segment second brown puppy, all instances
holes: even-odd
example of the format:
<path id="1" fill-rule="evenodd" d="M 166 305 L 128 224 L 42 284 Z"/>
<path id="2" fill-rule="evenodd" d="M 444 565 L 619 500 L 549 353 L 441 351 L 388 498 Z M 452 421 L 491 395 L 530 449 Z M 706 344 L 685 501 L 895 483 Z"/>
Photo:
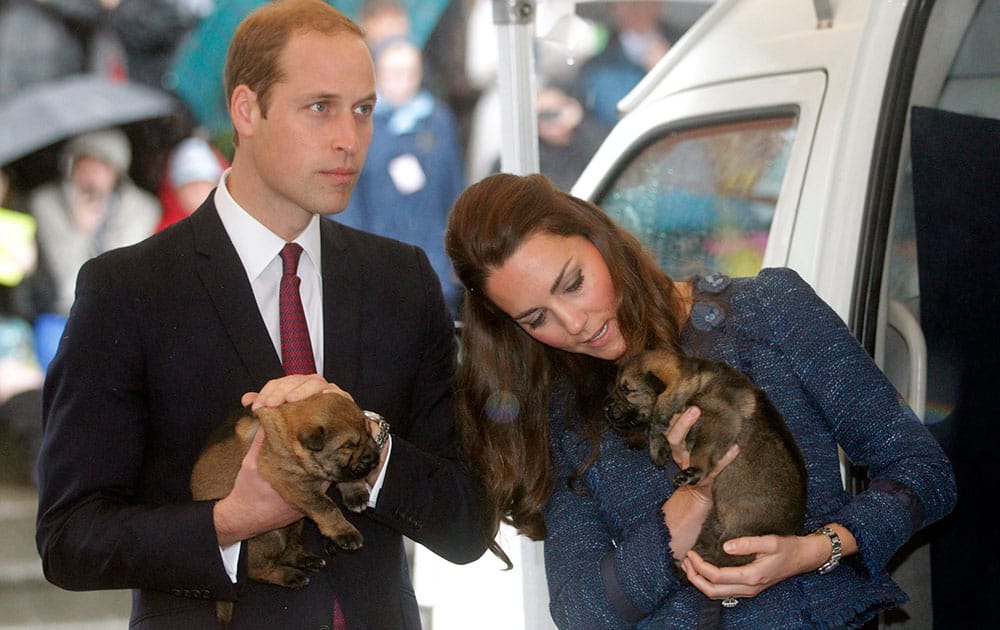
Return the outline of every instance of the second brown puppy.
<path id="1" fill-rule="evenodd" d="M 358 513 L 366 508 L 369 496 L 365 478 L 379 463 L 380 452 L 368 429 L 368 422 L 362 410 L 351 400 L 338 394 L 319 394 L 303 400 L 252 411 L 248 408 L 225 424 L 213 435 L 196 462 L 191 477 L 192 496 L 196 500 L 220 499 L 231 491 L 242 461 L 262 424 L 267 436 L 261 447 L 258 464 L 260 474 L 284 500 L 313 520 L 328 539 L 326 552 L 332 553 L 338 549 L 354 550 L 362 545 L 362 535 L 345 517 L 337 505 L 323 490 L 327 481 L 336 484 L 346 506 Z M 303 520 L 288 526 L 261 534 L 247 541 L 248 578 L 291 588 L 300 588 L 309 583 L 308 574 L 326 565 L 322 558 L 306 550 L 301 543 Z M 224 626 L 232 620 L 233 602 L 217 602 L 217 616 Z"/>
<path id="2" fill-rule="evenodd" d="M 686 435 L 691 464 L 674 478 L 675 486 L 694 485 L 711 472 L 733 444 L 739 444 L 739 455 L 719 473 L 712 485 L 713 505 L 694 548 L 706 561 L 719 566 L 736 566 L 751 562 L 754 556 L 734 556 L 723 552 L 722 543 L 732 538 L 770 534 L 798 535 L 803 532 L 806 498 L 806 472 L 803 458 L 782 417 L 765 393 L 739 371 L 723 362 L 683 356 L 664 350 L 652 350 L 625 362 L 620 369 L 616 388 L 604 410 L 609 422 L 621 432 L 646 432 L 652 460 L 659 466 L 664 466 L 672 455 L 664 434 L 678 415 L 691 405 L 701 409 L 700 417 Z"/>

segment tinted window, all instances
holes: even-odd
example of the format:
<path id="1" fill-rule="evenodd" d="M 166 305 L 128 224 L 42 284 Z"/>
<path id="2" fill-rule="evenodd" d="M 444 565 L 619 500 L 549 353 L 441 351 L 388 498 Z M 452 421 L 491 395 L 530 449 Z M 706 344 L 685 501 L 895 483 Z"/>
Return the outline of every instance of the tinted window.
<path id="1" fill-rule="evenodd" d="M 770 228 L 795 131 L 796 117 L 787 115 L 761 119 L 720 123 L 669 131 L 643 147 L 624 168 L 599 201 L 606 211 L 639 238 L 671 276 L 679 278 L 719 271 L 735 276 L 754 275 L 760 270 Z"/>

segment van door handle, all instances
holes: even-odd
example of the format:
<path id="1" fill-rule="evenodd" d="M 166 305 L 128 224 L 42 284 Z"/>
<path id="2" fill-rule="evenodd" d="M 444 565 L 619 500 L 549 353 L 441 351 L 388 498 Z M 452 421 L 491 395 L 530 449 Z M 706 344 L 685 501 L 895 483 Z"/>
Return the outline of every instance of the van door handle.
<path id="1" fill-rule="evenodd" d="M 925 413 L 927 369 L 927 353 L 925 337 L 921 327 L 915 316 L 899 301 L 891 298 L 888 303 L 888 324 L 898 332 L 907 346 L 909 359 L 909 383 L 907 401 L 919 419 L 923 422 Z"/>

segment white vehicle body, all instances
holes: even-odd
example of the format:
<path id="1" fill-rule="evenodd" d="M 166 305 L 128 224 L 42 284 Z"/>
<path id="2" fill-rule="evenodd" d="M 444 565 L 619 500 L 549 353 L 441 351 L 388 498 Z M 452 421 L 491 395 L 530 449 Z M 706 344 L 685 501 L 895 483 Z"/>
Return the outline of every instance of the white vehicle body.
<path id="1" fill-rule="evenodd" d="M 722 269 L 736 276 L 775 266 L 793 267 L 841 315 L 922 419 L 928 407 L 928 343 L 921 328 L 910 155 L 910 116 L 914 105 L 1000 119 L 1000 2 L 989 0 L 888 1 L 882 0 L 718 0 L 619 105 L 621 118 L 573 188 L 573 194 L 596 201 L 663 256 L 660 263 L 675 276 Z M 932 628 L 931 564 L 927 547 L 916 541 L 901 553 L 893 575 L 912 599 L 903 612 L 880 620 L 881 624 Z M 758 214 L 755 228 L 744 218 L 720 240 L 722 214 Z M 737 240 L 760 248 L 745 247 L 727 270 L 724 254 L 704 254 L 707 246 L 723 252 Z M 695 203 L 708 200 L 710 219 L 692 221 Z M 672 216 L 663 218 L 671 197 L 680 195 Z M 1000 221 L 997 201 L 987 221 Z M 859 487 L 845 465 L 846 483 Z"/>
<path id="2" fill-rule="evenodd" d="M 724 0 L 717 2 L 619 106 L 624 115 L 572 190 L 580 196 L 596 199 L 637 147 L 650 142 L 652 135 L 719 119 L 738 120 L 759 116 L 768 111 L 793 111 L 797 116 L 795 135 L 778 199 L 762 265 L 794 267 L 847 321 L 861 316 L 857 293 L 869 271 L 859 268 L 870 255 L 863 252 L 875 223 L 887 221 L 895 190 L 895 183 L 907 163 L 906 115 L 911 104 L 936 105 L 967 26 L 980 3 L 974 0 L 928 3 L 879 0 L 834 0 L 826 24 L 810 0 Z M 914 41 L 915 23 L 933 7 L 927 45 Z M 920 66 L 908 95 L 904 66 L 915 63 Z"/>

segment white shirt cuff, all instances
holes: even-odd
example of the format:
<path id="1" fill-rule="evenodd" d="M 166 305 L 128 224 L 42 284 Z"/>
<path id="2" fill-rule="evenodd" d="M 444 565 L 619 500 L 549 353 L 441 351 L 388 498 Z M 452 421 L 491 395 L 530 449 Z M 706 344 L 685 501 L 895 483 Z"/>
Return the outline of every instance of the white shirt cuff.
<path id="1" fill-rule="evenodd" d="M 392 445 L 392 439 L 390 435 L 386 445 L 387 450 L 384 464 L 381 469 L 374 485 L 369 488 L 370 492 L 368 502 L 368 507 L 375 509 L 377 503 L 378 495 L 382 487 L 385 475 L 391 455 Z"/>
<path id="2" fill-rule="evenodd" d="M 221 556 L 226 571 L 232 583 L 237 583 L 238 561 L 240 553 L 242 540 L 225 547 L 220 547 Z"/>

